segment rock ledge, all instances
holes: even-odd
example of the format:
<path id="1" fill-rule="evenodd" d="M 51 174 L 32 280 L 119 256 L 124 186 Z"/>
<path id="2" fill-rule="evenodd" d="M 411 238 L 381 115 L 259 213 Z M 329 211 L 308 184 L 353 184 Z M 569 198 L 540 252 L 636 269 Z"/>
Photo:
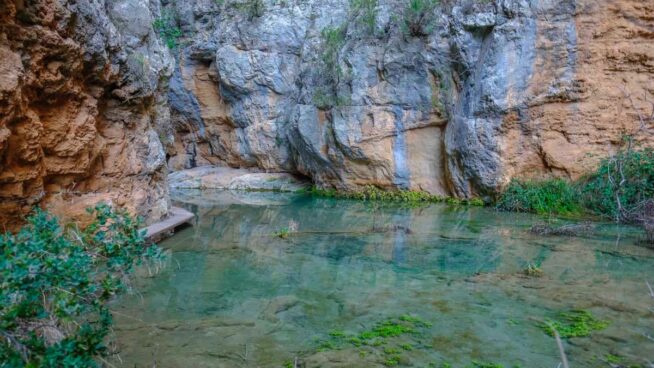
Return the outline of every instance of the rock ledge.
<path id="1" fill-rule="evenodd" d="M 255 172 L 245 169 L 237 169 L 224 167 L 204 166 L 176 172 L 169 175 L 169 186 L 174 189 L 211 189 L 276 191 L 293 192 L 309 188 L 310 183 L 295 176 L 287 173 L 269 173 Z"/>

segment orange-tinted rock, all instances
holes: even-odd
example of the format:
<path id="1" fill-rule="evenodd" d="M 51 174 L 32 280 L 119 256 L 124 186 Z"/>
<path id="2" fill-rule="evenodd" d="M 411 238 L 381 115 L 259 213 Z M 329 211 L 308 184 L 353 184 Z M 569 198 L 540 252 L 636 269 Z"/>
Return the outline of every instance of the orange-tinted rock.
<path id="1" fill-rule="evenodd" d="M 150 221 L 160 219 L 168 211 L 165 158 L 156 130 L 161 122 L 157 115 L 163 99 L 156 97 L 165 91 L 157 86 L 169 73 L 171 61 L 167 52 L 151 31 L 142 45 L 128 45 L 120 42 L 130 36 L 119 28 L 118 18 L 133 15 L 116 13 L 109 14 L 102 4 L 41 1 L 6 1 L 0 3 L 0 228 L 13 229 L 35 205 L 39 205 L 67 218 L 85 222 L 85 209 L 102 200 L 130 209 L 133 213 L 143 215 Z M 144 85 L 128 62 L 128 54 L 143 52 L 145 61 L 154 64 L 147 78 L 153 80 L 155 87 Z M 117 101 L 116 94 L 123 100 Z"/>

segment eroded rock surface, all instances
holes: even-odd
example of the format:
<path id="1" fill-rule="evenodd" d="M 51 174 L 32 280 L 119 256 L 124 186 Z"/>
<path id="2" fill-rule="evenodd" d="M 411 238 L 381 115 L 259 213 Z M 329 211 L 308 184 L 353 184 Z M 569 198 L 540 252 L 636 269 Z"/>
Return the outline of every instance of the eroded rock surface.
<path id="1" fill-rule="evenodd" d="M 424 190 L 434 193 L 466 197 L 496 192 L 513 177 L 556 176 L 575 178 L 592 169 L 602 157 L 616 150 L 625 134 L 633 134 L 640 142 L 651 142 L 652 129 L 639 130 L 639 115 L 650 117 L 653 68 L 654 3 L 637 0 L 543 0 L 446 1 L 427 16 L 432 18 L 422 34 L 407 33 L 403 25 L 405 1 L 379 0 L 374 14 L 375 28 L 369 31 L 363 12 L 351 9 L 349 0 L 266 1 L 260 16 L 228 1 L 195 0 L 170 4 L 188 41 L 171 84 L 170 98 L 176 130 L 176 144 L 169 146 L 169 164 L 173 170 L 211 164 L 303 173 L 322 186 L 351 189 L 366 185 Z M 342 26 L 342 39 L 330 45 L 320 32 Z"/>
<path id="2" fill-rule="evenodd" d="M 42 203 L 57 213 L 73 219 L 84 212 L 84 208 L 102 200 L 125 207 L 153 221 L 165 215 L 169 207 L 168 191 L 166 183 L 166 155 L 160 139 L 170 121 L 167 99 L 167 79 L 173 71 L 174 60 L 152 29 L 153 20 L 161 10 L 158 0 L 70 1 L 66 0 L 0 1 L 0 224 L 12 228 L 35 204 Z"/>
<path id="3" fill-rule="evenodd" d="M 191 169 L 178 171 L 170 174 L 169 179 L 169 184 L 172 189 L 217 189 L 238 190 L 271 191 L 296 192 L 310 187 L 310 183 L 289 173 L 266 173 L 256 172 L 246 169 L 236 169 L 225 167 L 204 166 Z"/>

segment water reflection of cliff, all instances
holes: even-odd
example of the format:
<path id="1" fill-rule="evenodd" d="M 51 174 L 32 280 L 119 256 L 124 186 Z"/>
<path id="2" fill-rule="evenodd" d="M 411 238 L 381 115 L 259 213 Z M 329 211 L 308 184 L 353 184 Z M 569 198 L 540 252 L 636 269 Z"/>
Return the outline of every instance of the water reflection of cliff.
<path id="1" fill-rule="evenodd" d="M 597 353 L 610 349 L 628 356 L 649 347 L 642 337 L 642 320 L 651 320 L 649 297 L 643 291 L 643 278 L 654 264 L 652 251 L 635 245 L 635 238 L 630 229 L 601 225 L 597 234 L 581 238 L 537 237 L 527 231 L 540 218 L 502 213 L 482 208 L 455 208 L 439 205 L 412 207 L 314 198 L 294 194 L 208 192 L 177 197 L 178 203 L 198 214 L 196 223 L 162 244 L 173 251 L 172 266 L 156 278 L 144 281 L 142 296 L 122 303 L 123 312 L 147 322 L 131 333 L 124 320 L 118 326 L 128 360 L 148 363 L 154 348 L 139 345 L 144 338 L 148 346 L 165 347 L 167 359 L 177 363 L 162 366 L 277 366 L 284 360 L 312 348 L 313 340 L 330 330 L 365 327 L 382 317 L 411 313 L 433 320 L 433 350 L 426 357 L 464 362 L 473 354 L 491 358 L 501 350 L 506 364 L 518 361 L 536 366 L 556 366 L 556 355 L 550 338 L 537 328 L 531 319 L 549 317 L 554 311 L 572 308 L 592 309 L 598 316 L 615 322 L 601 335 L 571 348 L 578 366 L 590 365 Z M 341 355 L 308 356 L 326 366 L 358 366 Z M 528 278 L 521 272 L 527 263 L 541 264 L 543 278 Z M 296 225 L 297 229 L 284 239 L 272 233 Z M 518 320 L 519 326 L 508 322 Z"/>

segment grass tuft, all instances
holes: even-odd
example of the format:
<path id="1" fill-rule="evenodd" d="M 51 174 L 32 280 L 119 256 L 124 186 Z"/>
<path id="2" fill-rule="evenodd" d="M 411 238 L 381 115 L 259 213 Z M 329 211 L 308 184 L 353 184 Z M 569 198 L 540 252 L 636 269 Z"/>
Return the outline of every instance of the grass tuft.
<path id="1" fill-rule="evenodd" d="M 497 207 L 502 210 L 518 212 L 530 212 L 545 215 L 556 215 L 579 216 L 583 214 L 583 210 L 577 189 L 570 183 L 562 179 L 552 179 L 543 181 L 523 181 L 515 180 L 511 182 L 500 198 L 497 203 Z"/>
<path id="2" fill-rule="evenodd" d="M 333 189 L 324 189 L 313 187 L 308 193 L 314 196 L 332 198 L 350 199 L 375 202 L 397 202 L 413 204 L 426 203 L 445 203 L 457 206 L 485 206 L 484 200 L 478 198 L 466 199 L 460 199 L 436 195 L 431 194 L 423 191 L 401 190 L 386 190 L 380 189 L 374 186 L 367 186 L 362 189 L 357 191 L 340 191 Z"/>

